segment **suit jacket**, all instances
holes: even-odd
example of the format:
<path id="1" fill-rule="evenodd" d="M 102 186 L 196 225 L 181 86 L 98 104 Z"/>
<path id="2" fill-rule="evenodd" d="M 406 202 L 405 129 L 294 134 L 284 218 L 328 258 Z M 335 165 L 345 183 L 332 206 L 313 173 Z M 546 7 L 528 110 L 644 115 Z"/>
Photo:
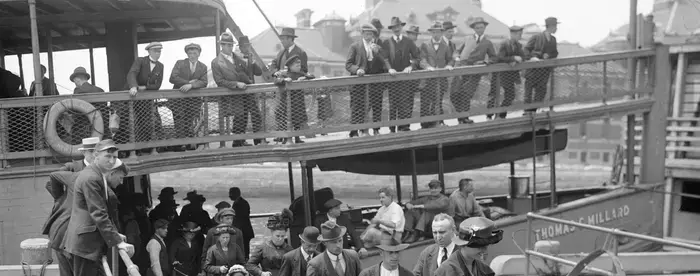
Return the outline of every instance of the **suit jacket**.
<path id="1" fill-rule="evenodd" d="M 422 68 L 434 67 L 435 68 L 443 68 L 447 66 L 447 65 L 454 66 L 454 62 L 453 53 L 449 45 L 445 43 L 444 39 L 440 39 L 438 48 L 437 52 L 434 48 L 432 38 L 431 39 L 423 43 L 420 48 L 421 50 L 421 61 L 420 63 Z"/>
<path id="2" fill-rule="evenodd" d="M 81 86 L 74 88 L 74 94 L 78 94 L 95 93 L 106 92 L 101 88 L 93 85 L 90 83 L 86 82 L 81 85 Z"/>
<path id="3" fill-rule="evenodd" d="M 59 94 L 55 83 L 50 80 L 49 78 L 43 77 L 42 82 L 42 96 L 60 95 Z M 35 87 L 33 81 L 30 87 L 29 97 L 30 97 L 34 96 L 35 92 Z M 51 88 L 51 87 L 53 87 L 53 93 Z"/>
<path id="4" fill-rule="evenodd" d="M 303 249 L 300 247 L 284 254 L 282 264 L 278 275 L 273 276 L 306 276 L 307 266 L 308 264 L 301 251 Z M 318 252 L 313 252 L 312 259 L 320 253 Z"/>
<path id="5" fill-rule="evenodd" d="M 190 247 L 184 238 L 180 237 L 173 242 L 168 248 L 169 252 L 169 258 L 171 262 L 177 261 L 181 263 L 181 266 L 174 266 L 174 267 L 190 276 L 196 276 L 201 269 L 201 253 L 202 255 L 201 245 L 197 241 L 193 240 Z"/>
<path id="6" fill-rule="evenodd" d="M 188 83 L 192 80 L 196 80 L 192 84 L 193 89 L 205 88 L 208 84 L 207 75 L 207 66 L 203 63 L 197 60 L 195 67 L 195 71 L 191 73 L 190 67 L 190 63 L 189 59 L 185 59 L 177 61 L 172 70 L 170 77 L 170 83 L 174 84 L 173 89 L 178 89 Z"/>
<path id="7" fill-rule="evenodd" d="M 46 188 L 49 193 L 54 199 L 54 205 L 50 214 L 43 228 L 42 234 L 49 236 L 49 246 L 53 249 L 58 250 L 62 250 L 61 243 L 65 235 L 72 211 L 72 207 L 74 195 L 74 182 L 78 174 L 71 172 L 55 172 L 50 174 L 50 180 L 46 183 Z"/>
<path id="8" fill-rule="evenodd" d="M 203 264 L 203 270 L 209 275 L 227 275 L 228 270 L 226 273 L 220 273 L 220 267 L 225 265 L 229 268 L 237 264 L 242 265 L 245 263 L 244 254 L 241 248 L 237 245 L 229 242 L 228 247 L 228 253 L 224 252 L 220 244 L 218 242 L 207 249 L 205 256 L 205 260 Z"/>
<path id="9" fill-rule="evenodd" d="M 498 57 L 498 62 L 503 63 L 508 63 L 515 62 L 515 57 L 520 56 L 525 61 L 525 55 L 522 44 L 514 39 L 503 40 L 499 46 Z"/>
<path id="10" fill-rule="evenodd" d="M 439 246 L 436 244 L 431 244 L 422 251 L 419 256 L 417 262 L 412 270 L 412 274 L 416 276 L 433 276 L 435 271 L 438 269 L 437 262 L 437 258 L 439 254 Z M 453 254 L 459 250 L 459 246 L 455 246 L 455 248 L 452 253 Z"/>
<path id="11" fill-rule="evenodd" d="M 334 268 L 333 263 L 326 252 L 322 252 L 322 253 L 313 258 L 309 263 L 307 267 L 307 276 L 344 276 L 342 275 L 337 275 L 337 274 Z M 343 255 L 345 263 L 345 276 L 358 276 L 361 271 L 361 265 L 358 254 L 351 250 L 343 249 L 342 255 Z"/>
<path id="12" fill-rule="evenodd" d="M 484 34 L 478 44 L 474 35 L 466 36 L 462 50 L 460 53 L 460 65 L 473 65 L 480 61 L 487 61 L 486 57 L 487 58 L 496 60 L 497 58 L 493 44 Z"/>
<path id="13" fill-rule="evenodd" d="M 336 220 L 337 224 L 346 227 L 347 229 L 345 237 L 343 239 L 343 248 L 350 249 L 353 245 L 358 252 L 363 247 L 363 243 L 359 236 L 355 230 L 355 227 L 351 221 L 349 215 L 345 213 L 341 213 L 341 214 Z M 328 220 L 327 214 L 317 215 L 314 226 L 320 229 L 320 226 Z M 321 246 L 321 250 L 325 250 L 322 244 Z"/>
<path id="14" fill-rule="evenodd" d="M 250 217 L 250 204 L 244 198 L 240 197 L 237 201 L 233 202 L 232 207 L 234 210 L 236 215 L 234 218 L 234 225 L 240 229 L 243 233 L 243 239 L 251 239 L 254 237 L 254 233 L 251 222 Z"/>
<path id="15" fill-rule="evenodd" d="M 370 63 L 368 60 L 367 55 L 362 39 L 351 44 L 346 60 L 346 70 L 352 75 L 357 75 L 357 70 L 362 69 L 364 70 L 366 74 L 378 74 L 387 72 L 391 67 L 388 60 L 384 58 L 384 54 L 381 52 L 374 54 L 373 59 Z"/>
<path id="16" fill-rule="evenodd" d="M 401 71 L 410 66 L 414 69 L 418 69 L 416 67 L 420 61 L 420 49 L 416 46 L 414 42 L 404 35 L 403 35 L 401 40 L 397 42 L 394 40 L 393 36 L 383 41 L 382 49 L 386 51 L 390 67 L 398 71 Z"/>
<path id="17" fill-rule="evenodd" d="M 297 45 L 294 45 L 294 48 L 288 53 L 286 57 L 287 59 L 295 55 L 299 56 L 301 63 L 301 71 L 308 74 L 308 57 L 306 52 Z M 282 49 L 277 55 L 271 62 L 271 71 L 274 72 L 280 71 L 285 69 L 286 60 L 282 60 L 283 56 L 287 49 Z"/>
<path id="18" fill-rule="evenodd" d="M 523 50 L 526 57 L 529 59 L 533 57 L 537 57 L 542 60 L 545 52 L 548 54 L 550 59 L 558 57 L 557 41 L 555 36 L 550 35 L 551 40 L 547 42 L 546 36 L 544 32 L 532 36 L 528 41 Z M 553 51 L 546 51 L 545 46 L 546 42 L 547 43 L 553 44 Z"/>
<path id="19" fill-rule="evenodd" d="M 383 263 L 379 262 L 381 263 L 368 267 L 361 271 L 360 276 L 381 276 L 381 264 Z M 414 276 L 414 274 L 410 271 L 399 265 L 398 271 L 399 270 L 398 276 Z"/>
<path id="20" fill-rule="evenodd" d="M 79 172 L 74 185 L 74 198 L 70 220 L 63 243 L 67 252 L 94 261 L 99 261 L 102 255 L 106 253 L 107 248 L 115 246 L 121 242 L 116 221 L 116 216 L 118 201 L 116 196 L 103 180 L 101 172 L 96 166 L 91 165 Z"/>
<path id="21" fill-rule="evenodd" d="M 451 255 L 435 272 L 434 276 L 494 276 L 495 274 L 493 270 L 489 266 L 482 261 L 470 258 L 464 258 L 461 253 L 456 253 Z"/>
<path id="22" fill-rule="evenodd" d="M 253 83 L 250 77 L 250 73 L 246 62 L 234 53 L 232 53 L 232 58 L 234 63 L 232 63 L 221 53 L 215 58 L 212 60 L 211 64 L 213 76 L 218 87 L 225 87 L 234 90 L 241 90 L 236 87 L 237 82 L 242 82 L 246 84 L 250 84 Z M 255 64 L 252 67 L 254 71 L 253 74 L 258 76 L 262 75 L 262 71 L 259 65 Z"/>
<path id="23" fill-rule="evenodd" d="M 129 89 L 133 87 L 145 86 L 147 90 L 159 90 L 163 81 L 164 67 L 161 62 L 157 61 L 152 71 L 150 68 L 150 56 L 139 57 L 135 60 L 127 74 L 127 85 L 126 89 Z"/>

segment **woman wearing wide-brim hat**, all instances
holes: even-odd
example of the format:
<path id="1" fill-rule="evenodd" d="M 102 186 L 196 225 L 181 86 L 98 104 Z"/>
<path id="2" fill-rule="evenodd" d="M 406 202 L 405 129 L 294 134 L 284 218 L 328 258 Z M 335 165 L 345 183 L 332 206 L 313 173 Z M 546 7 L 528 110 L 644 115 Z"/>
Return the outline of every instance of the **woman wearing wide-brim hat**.
<path id="1" fill-rule="evenodd" d="M 204 271 L 209 275 L 227 275 L 230 268 L 234 265 L 242 265 L 245 263 L 245 259 L 243 251 L 238 245 L 231 240 L 231 236 L 236 232 L 234 228 L 228 225 L 222 224 L 214 228 L 214 237 L 216 240 L 215 244 L 208 248 L 205 256 L 205 260 L 203 266 Z"/>
<path id="2" fill-rule="evenodd" d="M 173 261 L 173 270 L 176 271 L 176 276 L 196 276 L 201 270 L 201 263 L 202 247 L 201 243 L 195 240 L 195 235 L 200 233 L 201 228 L 195 222 L 187 221 L 183 225 L 178 231 L 180 235 L 169 247 L 169 258 L 172 263 Z"/>
<path id="3" fill-rule="evenodd" d="M 287 234 L 290 224 L 293 219 L 292 211 L 285 208 L 282 212 L 274 215 L 268 220 L 267 227 L 271 232 L 270 237 L 263 243 L 255 248 L 252 252 L 249 260 L 245 266 L 252 276 L 277 276 L 282 265 L 284 255 L 288 252 L 292 251 L 294 248 L 286 242 Z"/>
<path id="4" fill-rule="evenodd" d="M 503 237 L 503 230 L 499 230 L 492 220 L 482 217 L 472 217 L 465 220 L 459 225 L 457 234 L 452 241 L 458 247 L 446 261 L 441 264 L 434 274 L 436 276 L 468 275 L 475 276 L 483 276 L 494 275 L 493 271 L 486 262 L 488 258 L 488 247 L 501 241 Z"/>

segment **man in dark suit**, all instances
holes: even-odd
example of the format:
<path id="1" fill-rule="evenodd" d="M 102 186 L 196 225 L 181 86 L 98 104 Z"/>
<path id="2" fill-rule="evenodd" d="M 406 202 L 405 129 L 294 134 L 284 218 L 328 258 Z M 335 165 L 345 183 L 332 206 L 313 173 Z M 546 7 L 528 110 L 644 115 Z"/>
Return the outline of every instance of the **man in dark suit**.
<path id="1" fill-rule="evenodd" d="M 0 98 L 27 97 L 26 91 L 22 90 L 22 79 L 18 76 L 11 72 L 0 67 Z"/>
<path id="2" fill-rule="evenodd" d="M 50 179 L 46 185 L 46 189 L 54 199 L 54 205 L 50 214 L 43 228 L 42 234 L 49 236 L 49 246 L 55 253 L 59 267 L 59 272 L 61 276 L 73 276 L 72 261 L 71 254 L 64 251 L 61 245 L 61 241 L 65 238 L 67 228 L 71 213 L 73 201 L 73 183 L 78 174 L 68 171 L 60 171 L 49 174 Z"/>
<path id="3" fill-rule="evenodd" d="M 159 60 L 163 46 L 158 42 L 152 42 L 144 48 L 148 52 L 148 56 L 144 57 L 139 57 L 135 60 L 127 74 L 127 88 L 132 97 L 137 95 L 139 91 L 150 90 L 159 90 L 163 80 L 164 70 L 164 66 Z M 134 128 L 136 142 L 146 142 L 163 135 L 162 130 L 161 118 L 152 100 L 142 100 L 134 102 L 134 109 L 136 112 Z M 127 136 L 129 132 L 127 124 L 121 124 L 119 133 Z M 128 118 L 128 114 L 126 106 L 120 106 L 121 113 L 120 118 Z M 142 152 L 151 152 L 151 149 L 143 149 Z"/>
<path id="4" fill-rule="evenodd" d="M 59 95 L 55 82 L 45 76 L 47 72 L 47 68 L 43 65 L 41 65 L 41 70 L 43 78 L 42 79 L 42 96 L 46 96 Z M 33 81 L 30 87 L 29 97 L 31 97 L 35 95 L 35 88 L 34 83 Z"/>
<path id="5" fill-rule="evenodd" d="M 504 94 L 501 106 L 503 107 L 510 106 L 515 98 L 515 84 L 521 84 L 520 71 L 506 71 L 508 72 L 492 73 L 491 82 L 491 88 L 489 94 L 488 108 L 492 108 L 496 106 L 496 99 L 501 87 L 503 88 Z M 510 29 L 510 39 L 504 41 L 500 44 L 497 59 L 498 63 L 508 63 L 512 65 L 523 62 L 525 57 L 524 55 L 523 48 L 519 41 L 521 39 L 523 27 L 518 26 L 512 26 Z M 506 118 L 507 114 L 506 112 L 499 113 L 497 118 Z M 493 115 L 488 113 L 487 118 L 491 119 Z M 500 75 L 500 79 L 496 78 Z"/>
<path id="6" fill-rule="evenodd" d="M 120 161 L 116 158 L 118 150 L 113 141 L 108 139 L 99 142 L 95 147 L 95 161 L 78 175 L 74 185 L 74 197 L 70 219 L 62 245 L 66 251 L 72 254 L 74 275 L 79 276 L 92 276 L 97 272 L 103 270 L 100 259 L 106 254 L 108 249 L 115 246 L 120 250 L 124 250 L 131 256 L 134 252 L 134 245 L 127 244 L 119 233 L 116 214 L 118 201 L 116 196 L 112 190 L 121 183 L 121 179 L 113 181 L 108 180 L 125 176 L 129 172 L 126 168 L 118 170 L 119 174 L 110 173 L 116 165 L 120 168 L 125 166 L 119 166 Z"/>
<path id="7" fill-rule="evenodd" d="M 454 65 L 454 61 L 452 49 L 445 41 L 443 37 L 444 29 L 440 22 L 434 22 L 428 30 L 431 33 L 432 39 L 426 42 L 421 45 L 421 67 L 430 71 L 443 68 L 452 70 Z M 434 78 L 426 80 L 426 85 L 421 94 L 421 117 L 428 116 L 439 115 L 441 111 L 442 100 L 442 96 L 448 87 L 448 82 L 446 78 Z M 436 126 L 438 122 L 424 122 L 420 124 L 424 128 L 431 128 Z"/>
<path id="8" fill-rule="evenodd" d="M 94 159 L 94 148 L 96 144 L 100 141 L 100 137 L 91 137 L 82 139 L 82 147 L 78 149 L 85 157 L 81 160 L 77 160 L 63 164 L 65 165 L 58 170 L 63 171 L 77 172 L 81 171 L 92 163 Z"/>
<path id="9" fill-rule="evenodd" d="M 378 33 L 377 29 L 373 25 L 365 24 L 361 26 L 362 39 L 356 42 L 351 45 L 346 60 L 346 69 L 351 75 L 360 77 L 366 74 L 379 74 L 388 72 L 391 66 L 388 61 L 380 52 L 381 46 L 374 42 Z M 351 121 L 352 124 L 360 124 L 364 123 L 365 115 L 370 108 L 372 111 L 374 123 L 381 121 L 381 115 L 384 84 L 373 83 L 366 84 L 355 85 L 351 87 L 350 95 Z M 358 130 L 352 130 L 349 137 L 354 137 L 358 136 Z M 369 131 L 365 129 L 360 131 L 362 136 L 369 136 Z M 368 97 L 369 103 L 366 102 Z"/>
<path id="10" fill-rule="evenodd" d="M 251 239 L 255 237 L 253 229 L 250 218 L 250 204 L 241 195 L 241 190 L 237 187 L 233 187 L 229 189 L 229 197 L 232 201 L 232 205 L 231 207 L 235 212 L 236 216 L 234 218 L 234 226 L 240 229 L 243 233 L 243 244 L 242 248 L 245 253 L 246 259 L 248 258 L 250 251 L 250 243 Z"/>
<path id="11" fill-rule="evenodd" d="M 307 265 L 311 259 L 318 255 L 317 249 L 320 242 L 318 239 L 320 233 L 317 227 L 311 226 L 307 226 L 299 237 L 302 242 L 300 247 L 283 255 L 283 259 L 281 267 L 277 276 L 306 276 Z"/>
<path id="12" fill-rule="evenodd" d="M 248 36 L 242 36 L 238 38 L 238 43 L 239 49 L 242 55 L 242 59 L 246 62 L 247 70 L 252 84 L 255 83 L 255 76 L 262 76 L 262 69 L 255 61 L 254 56 L 252 53 L 252 45 L 249 40 Z M 261 112 L 258 107 L 258 95 L 254 95 L 250 94 L 250 99 L 255 102 L 249 107 L 248 112 L 250 114 L 250 118 L 256 132 L 260 131 L 263 125 Z M 254 140 L 254 145 L 267 145 L 268 141 L 265 139 L 259 138 Z"/>
<path id="13" fill-rule="evenodd" d="M 401 34 L 406 23 L 401 21 L 398 17 L 393 17 L 388 28 L 393 32 L 393 36 L 383 41 L 382 49 L 387 52 L 387 56 L 390 66 L 389 73 L 394 74 L 398 71 L 406 73 L 411 73 L 415 66 L 420 60 L 420 51 L 414 42 Z M 389 120 L 404 119 L 410 118 L 412 114 L 414 99 L 414 92 L 418 85 L 418 81 L 413 80 L 409 81 L 387 83 L 389 90 Z M 410 130 L 409 125 L 398 125 L 398 131 L 406 131 Z M 396 127 L 390 127 L 391 132 L 395 132 Z"/>
<path id="14" fill-rule="evenodd" d="M 172 70 L 170 77 L 170 81 L 173 85 L 173 89 L 179 89 L 182 93 L 186 93 L 192 89 L 206 88 L 208 82 L 207 77 L 207 66 L 198 60 L 201 53 L 201 47 L 197 44 L 192 43 L 185 46 L 186 59 L 178 60 Z M 168 99 L 168 106 L 172 112 L 176 138 L 190 138 L 194 137 L 194 131 L 195 121 L 200 118 L 202 99 L 198 97 L 194 98 Z M 186 145 L 185 149 L 194 149 L 194 145 Z M 184 150 L 182 146 L 176 150 Z"/>
<path id="15" fill-rule="evenodd" d="M 74 94 L 96 93 L 105 92 L 102 88 L 95 86 L 88 82 L 91 77 L 84 67 L 77 67 L 74 71 L 70 76 L 70 80 L 77 86 L 74 89 Z"/>
<path id="16" fill-rule="evenodd" d="M 452 254 L 458 250 L 453 240 L 455 236 L 455 231 L 456 227 L 453 218 L 445 213 L 441 213 L 434 217 L 432 223 L 432 231 L 435 242 L 424 249 L 420 254 L 412 272 L 416 276 L 432 276 L 439 266 L 449 258 Z"/>
<path id="17" fill-rule="evenodd" d="M 319 238 L 326 248 L 324 252 L 311 259 L 308 263 L 306 276 L 358 276 L 361 270 L 361 265 L 360 260 L 356 252 L 352 250 L 342 249 L 342 241 L 347 229 L 331 221 L 328 221 L 321 225 L 321 238 Z"/>
<path id="18" fill-rule="evenodd" d="M 557 30 L 558 22 L 557 18 L 550 17 L 545 20 L 545 25 L 546 29 L 541 33 L 532 36 L 524 47 L 524 51 L 526 60 L 535 61 L 558 58 L 557 40 L 553 35 Z M 525 90 L 524 95 L 525 103 L 542 102 L 547 94 L 547 86 L 554 68 L 535 68 L 525 71 Z M 525 111 L 536 111 L 536 109 L 529 109 Z M 533 89 L 534 91 L 534 100 L 533 97 Z"/>
<path id="19" fill-rule="evenodd" d="M 283 49 L 278 53 L 276 57 L 271 63 L 271 71 L 273 71 L 275 75 L 279 75 L 281 71 L 285 69 L 285 64 L 288 59 L 289 58 L 296 55 L 300 58 L 301 62 L 301 71 L 304 73 L 308 73 L 308 57 L 305 51 L 298 46 L 294 42 L 297 37 L 295 34 L 295 29 L 291 28 L 283 28 L 279 36 Z"/>
<path id="20" fill-rule="evenodd" d="M 489 64 L 491 59 L 497 58 L 493 44 L 484 34 L 485 29 L 489 23 L 480 17 L 475 17 L 469 24 L 475 34 L 472 36 L 467 36 L 461 52 L 459 55 L 460 66 L 468 66 Z M 457 112 L 469 112 L 472 99 L 479 85 L 483 74 L 462 75 L 462 83 L 461 88 L 455 91 L 451 98 L 453 104 Z M 463 124 L 474 123 L 467 117 L 463 117 L 458 119 L 459 124 Z"/>
<path id="21" fill-rule="evenodd" d="M 410 271 L 401 266 L 399 262 L 400 258 L 400 252 L 406 249 L 410 244 L 401 244 L 397 239 L 390 239 L 388 240 L 383 240 L 381 244 L 377 246 L 381 251 L 382 261 L 379 263 L 364 269 L 360 274 L 360 276 L 383 276 L 387 275 L 410 276 L 414 276 L 414 274 Z"/>
<path id="22" fill-rule="evenodd" d="M 262 71 L 259 65 L 255 64 L 254 59 L 250 67 L 247 62 L 237 55 L 233 53 L 234 43 L 233 35 L 226 32 L 220 36 L 219 42 L 222 50 L 212 62 L 211 66 L 214 79 L 218 86 L 227 88 L 231 90 L 245 90 L 248 84 L 253 84 L 252 75 L 262 76 Z M 258 133 L 262 128 L 259 108 L 254 94 L 240 94 L 236 95 L 226 96 L 222 101 L 223 109 L 233 109 L 234 120 L 233 125 L 233 133 L 242 135 L 245 131 L 247 123 L 248 113 L 252 114 L 253 130 Z M 235 140 L 232 145 L 233 147 L 246 146 L 248 145 L 245 140 Z M 263 139 L 255 139 L 253 143 L 257 144 L 261 143 Z"/>
<path id="23" fill-rule="evenodd" d="M 317 216 L 316 217 L 315 225 L 319 227 L 327 221 L 332 221 L 339 225 L 347 228 L 347 232 L 343 237 L 343 249 L 352 249 L 354 246 L 354 250 L 358 252 L 360 258 L 364 258 L 366 256 L 367 252 L 363 245 L 362 241 L 357 233 L 356 234 L 355 228 L 348 215 L 342 213 L 340 207 L 343 203 L 336 199 L 330 199 L 324 203 L 324 207 L 327 211 Z"/>

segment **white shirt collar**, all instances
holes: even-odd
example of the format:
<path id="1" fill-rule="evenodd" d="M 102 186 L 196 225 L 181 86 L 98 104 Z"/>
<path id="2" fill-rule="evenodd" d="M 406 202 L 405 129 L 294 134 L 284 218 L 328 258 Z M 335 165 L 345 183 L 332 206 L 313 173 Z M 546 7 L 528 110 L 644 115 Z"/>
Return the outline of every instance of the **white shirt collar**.
<path id="1" fill-rule="evenodd" d="M 437 262 L 438 268 L 441 264 L 442 256 L 443 252 L 443 248 L 446 248 L 447 250 L 447 259 L 452 254 L 455 249 L 455 245 L 454 242 L 452 242 L 446 247 L 439 247 L 438 245 L 438 254 Z"/>
<path id="2" fill-rule="evenodd" d="M 398 276 L 398 266 L 397 268 L 393 270 L 389 270 L 386 268 L 380 263 L 380 275 L 378 276 Z"/>
<path id="3" fill-rule="evenodd" d="M 394 35 L 393 37 L 397 42 L 403 39 L 403 34 L 399 34 L 398 36 Z"/>
<path id="4" fill-rule="evenodd" d="M 342 252 L 338 255 L 337 256 L 333 254 L 326 250 L 326 253 L 330 259 L 333 264 L 339 256 L 340 260 L 340 262 L 343 263 L 344 261 L 343 255 Z"/>
<path id="5" fill-rule="evenodd" d="M 86 167 L 90 165 L 90 163 L 85 159 L 82 160 L 85 162 L 83 162 Z"/>
<path id="6" fill-rule="evenodd" d="M 301 252 L 304 259 L 304 260 L 308 259 L 308 258 L 310 254 L 305 251 L 303 247 L 300 247 Z"/>
<path id="7" fill-rule="evenodd" d="M 328 214 L 327 213 L 327 217 L 329 221 L 331 221 L 336 222 L 337 220 L 337 219 L 332 217 Z"/>
<path id="8" fill-rule="evenodd" d="M 295 44 L 293 44 L 286 50 L 289 52 L 290 52 L 295 48 Z"/>

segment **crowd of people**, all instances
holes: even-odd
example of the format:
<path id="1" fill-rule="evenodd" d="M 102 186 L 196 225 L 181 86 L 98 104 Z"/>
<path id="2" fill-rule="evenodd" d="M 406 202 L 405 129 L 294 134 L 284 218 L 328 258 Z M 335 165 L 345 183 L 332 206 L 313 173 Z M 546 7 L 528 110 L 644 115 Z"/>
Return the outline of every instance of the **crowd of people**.
<path id="1" fill-rule="evenodd" d="M 511 64 L 557 58 L 558 54 L 556 36 L 558 21 L 552 17 L 545 19 L 546 30 L 530 38 L 526 45 L 520 44 L 523 28 L 515 25 L 510 28 L 510 38 L 505 40 L 496 48 L 486 34 L 489 22 L 479 17 L 469 19 L 467 24 L 475 34 L 466 36 L 463 42 L 453 40 L 456 25 L 449 21 L 433 23 L 428 29 L 431 38 L 424 42 L 417 41 L 421 29 L 417 26 L 410 26 L 404 31 L 406 23 L 394 16 L 388 26 L 392 33 L 391 37 L 381 37 L 382 23 L 377 19 L 361 26 L 362 38 L 350 46 L 345 66 L 350 75 L 361 77 L 366 75 L 408 73 L 418 70 L 452 69 L 457 67 L 506 63 Z M 420 94 L 420 117 L 443 114 L 443 97 L 447 94 L 456 112 L 467 112 L 484 74 L 471 74 L 461 76 L 353 85 L 350 89 L 350 124 L 360 124 L 381 121 L 384 91 L 388 91 L 389 120 L 401 120 L 411 118 L 416 92 Z M 245 36 L 234 38 L 231 33 L 225 32 L 219 36 L 220 51 L 208 66 L 198 59 L 202 50 L 199 44 L 187 44 L 184 49 L 187 58 L 177 61 L 168 77 L 173 89 L 183 92 L 208 87 L 207 71 L 211 70 L 216 85 L 235 91 L 245 90 L 248 85 L 255 83 L 255 76 L 262 76 L 262 67 L 253 58 L 250 40 Z M 306 127 L 308 119 L 305 98 L 307 91 L 297 90 L 287 91 L 284 84 L 316 78 L 308 70 L 308 55 L 295 41 L 297 37 L 293 28 L 283 28 L 279 35 L 283 47 L 269 65 L 274 83 L 280 86 L 274 110 L 276 131 L 299 130 Z M 163 45 L 157 41 L 146 45 L 148 56 L 137 58 L 128 72 L 125 87 L 133 97 L 143 91 L 159 90 L 166 75 L 163 64 L 159 61 Z M 249 118 L 252 125 L 252 132 L 262 132 L 263 123 L 257 94 L 238 94 L 218 98 L 219 116 L 231 121 L 231 134 L 242 134 L 246 132 Z M 130 141 L 131 134 L 136 142 L 145 142 L 154 137 L 164 137 L 160 113 L 147 111 L 155 109 L 156 101 L 135 101 L 132 109 L 140 112 L 134 122 L 122 123 L 115 135 L 116 141 Z M 179 98 L 168 100 L 165 106 L 171 110 L 174 124 L 174 139 L 194 138 L 201 115 L 203 98 Z M 498 107 L 496 101 L 502 87 L 504 93 L 500 107 L 510 106 L 515 98 L 515 85 L 521 83 L 521 72 L 516 70 L 491 74 L 488 108 Z M 524 103 L 543 102 L 553 68 L 534 68 L 523 72 L 525 92 Z M 104 92 L 104 90 L 89 83 L 90 75 L 83 67 L 77 67 L 70 78 L 75 84 L 74 94 Z M 157 149 L 143 149 L 136 154 L 149 153 L 153 151 L 192 150 L 201 145 L 191 144 Z M 319 98 L 319 120 L 327 119 L 328 109 L 332 109 L 326 94 Z M 130 118 L 128 105 L 113 103 L 109 108 L 121 118 Z M 45 96 L 55 92 L 55 85 L 46 78 L 42 81 Z M 350 130 L 350 137 L 371 135 L 368 129 Z M 445 124 L 441 121 L 420 123 L 424 129 Z M 390 126 L 391 132 L 410 130 L 408 125 Z M 4 89 L 3 95 L 9 96 L 17 94 L 18 87 Z M 488 115 L 490 119 L 506 118 L 506 112 Z M 292 143 L 292 138 L 275 138 L 275 143 Z M 255 145 L 269 144 L 266 138 L 253 139 Z M 250 145 L 244 140 L 234 140 L 233 147 Z M 473 123 L 467 116 L 457 120 L 461 124 Z M 293 137 L 294 143 L 304 143 L 302 137 Z M 233 52 L 237 43 L 240 53 Z M 374 135 L 379 134 L 379 128 L 374 128 Z M 98 107 L 105 113 L 107 106 Z M 7 82 L 13 86 L 21 83 Z"/>
<path id="2" fill-rule="evenodd" d="M 474 263 L 473 268 L 488 272 L 488 266 L 482 263 L 488 245 L 499 241 L 501 233 L 495 229 L 495 224 L 485 217 L 473 195 L 474 186 L 470 179 L 462 179 L 457 190 L 448 196 L 443 194 L 444 186 L 438 179 L 428 182 L 429 194 L 402 205 L 396 202 L 396 195 L 392 188 L 380 188 L 377 193 L 381 205 L 373 219 L 363 221 L 367 227 L 361 234 L 346 212 L 342 212 L 343 203 L 334 197 L 326 200 L 311 226 L 306 226 L 298 236 L 301 242 L 298 248 L 292 247 L 289 235 L 294 215 L 288 208 L 269 218 L 266 226 L 270 233 L 263 243 L 251 248 L 250 242 L 254 235 L 250 217 L 250 205 L 241 195 L 240 188 L 232 187 L 229 191 L 231 203 L 223 201 L 217 204 L 218 211 L 212 219 L 202 206 L 207 199 L 195 191 L 189 191 L 183 199 L 189 201 L 178 214 L 175 196 L 178 192 L 171 187 L 164 187 L 158 196 L 160 203 L 148 213 L 148 200 L 143 193 L 135 193 L 120 185 L 130 169 L 117 157 L 118 149 L 113 141 L 91 137 L 83 140 L 81 149 L 84 159 L 67 163 L 58 171 L 51 173 L 46 188 L 55 200 L 53 209 L 42 232 L 49 236 L 49 246 L 55 251 L 61 275 L 91 275 L 103 270 L 103 264 L 113 252 L 109 249 L 115 247 L 128 253 L 142 275 L 171 276 L 226 275 L 251 276 L 312 276 L 403 275 L 451 275 L 465 260 Z M 400 267 L 399 260 L 400 252 L 417 239 L 434 238 L 436 244 L 425 249 L 419 261 L 411 271 Z M 362 267 L 360 259 L 369 257 L 372 247 L 381 250 L 382 262 L 372 267 Z M 128 270 L 122 261 L 120 273 L 126 276 Z"/>

